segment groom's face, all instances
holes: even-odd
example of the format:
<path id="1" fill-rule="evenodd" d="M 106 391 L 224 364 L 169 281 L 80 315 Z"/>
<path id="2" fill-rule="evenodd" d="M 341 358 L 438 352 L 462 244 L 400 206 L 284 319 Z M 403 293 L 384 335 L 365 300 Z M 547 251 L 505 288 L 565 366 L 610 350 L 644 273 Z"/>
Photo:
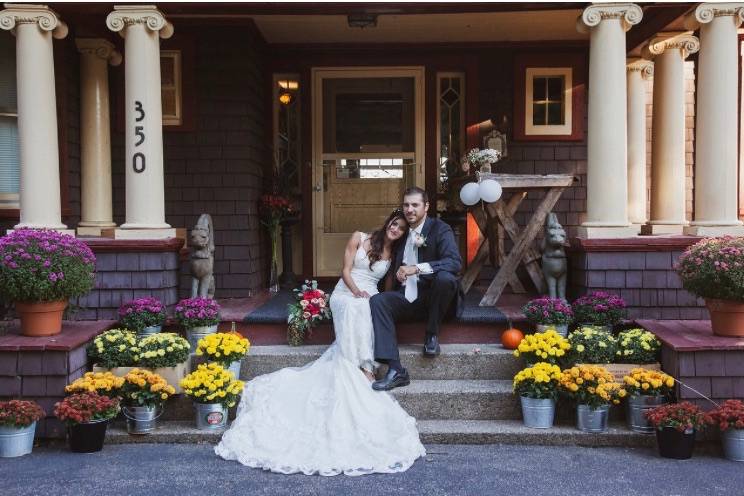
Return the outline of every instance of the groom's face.
<path id="1" fill-rule="evenodd" d="M 429 207 L 429 203 L 423 200 L 422 195 L 417 193 L 404 196 L 402 204 L 402 208 L 405 216 L 410 226 L 415 227 L 424 220 Z"/>

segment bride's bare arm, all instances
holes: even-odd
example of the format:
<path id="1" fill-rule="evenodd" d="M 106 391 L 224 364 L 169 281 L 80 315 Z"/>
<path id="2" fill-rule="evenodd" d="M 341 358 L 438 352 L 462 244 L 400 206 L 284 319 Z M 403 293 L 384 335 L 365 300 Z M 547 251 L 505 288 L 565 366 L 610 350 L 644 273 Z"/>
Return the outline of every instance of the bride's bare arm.
<path id="1" fill-rule="evenodd" d="M 342 279 L 351 292 L 357 297 L 363 297 L 368 298 L 371 296 L 365 291 L 360 291 L 351 277 L 351 271 L 357 251 L 361 243 L 361 232 L 354 232 L 346 246 L 344 256 L 344 262 L 342 272 Z"/>

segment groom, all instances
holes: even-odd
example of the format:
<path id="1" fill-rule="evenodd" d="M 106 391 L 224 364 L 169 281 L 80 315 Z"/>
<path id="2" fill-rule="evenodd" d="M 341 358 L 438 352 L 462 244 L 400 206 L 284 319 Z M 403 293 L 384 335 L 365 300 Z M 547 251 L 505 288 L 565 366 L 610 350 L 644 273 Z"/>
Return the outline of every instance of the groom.
<path id="1" fill-rule="evenodd" d="M 423 353 L 425 357 L 434 357 L 440 353 L 438 338 L 441 322 L 456 295 L 461 292 L 457 275 L 461 268 L 461 260 L 451 227 L 440 219 L 427 217 L 429 203 L 426 191 L 417 187 L 410 187 L 403 194 L 402 210 L 410 226 L 407 239 L 392 256 L 394 261 L 386 278 L 386 291 L 373 296 L 370 302 L 375 338 L 375 358 L 379 363 L 388 363 L 389 369 L 385 377 L 371 385 L 376 390 L 387 390 L 410 384 L 408 373 L 399 360 L 395 323 L 399 320 L 427 316 L 427 325 Z"/>

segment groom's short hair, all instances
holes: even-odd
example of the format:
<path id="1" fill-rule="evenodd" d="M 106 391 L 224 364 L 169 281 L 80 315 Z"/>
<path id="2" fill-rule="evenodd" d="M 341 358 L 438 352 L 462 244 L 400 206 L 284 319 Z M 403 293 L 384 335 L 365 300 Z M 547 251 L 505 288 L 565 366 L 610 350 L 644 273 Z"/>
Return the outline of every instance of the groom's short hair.
<path id="1" fill-rule="evenodd" d="M 413 186 L 406 189 L 403 194 L 403 197 L 417 194 L 421 196 L 424 204 L 429 202 L 427 191 L 417 186 Z"/>

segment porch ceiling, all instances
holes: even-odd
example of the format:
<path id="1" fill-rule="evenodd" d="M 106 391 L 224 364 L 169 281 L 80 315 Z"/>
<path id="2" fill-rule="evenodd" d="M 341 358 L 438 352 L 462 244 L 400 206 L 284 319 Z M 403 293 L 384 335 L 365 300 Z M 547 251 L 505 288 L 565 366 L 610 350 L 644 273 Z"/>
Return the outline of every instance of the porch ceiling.
<path id="1" fill-rule="evenodd" d="M 376 27 L 360 28 L 349 28 L 346 15 L 258 15 L 252 16 L 258 28 L 268 43 L 294 44 L 299 43 L 325 44 L 330 43 L 434 43 L 461 42 L 516 42 L 546 40 L 586 40 L 589 36 L 576 31 L 576 19 L 581 13 L 580 9 L 510 12 L 451 13 L 398 15 L 378 15 Z"/>

